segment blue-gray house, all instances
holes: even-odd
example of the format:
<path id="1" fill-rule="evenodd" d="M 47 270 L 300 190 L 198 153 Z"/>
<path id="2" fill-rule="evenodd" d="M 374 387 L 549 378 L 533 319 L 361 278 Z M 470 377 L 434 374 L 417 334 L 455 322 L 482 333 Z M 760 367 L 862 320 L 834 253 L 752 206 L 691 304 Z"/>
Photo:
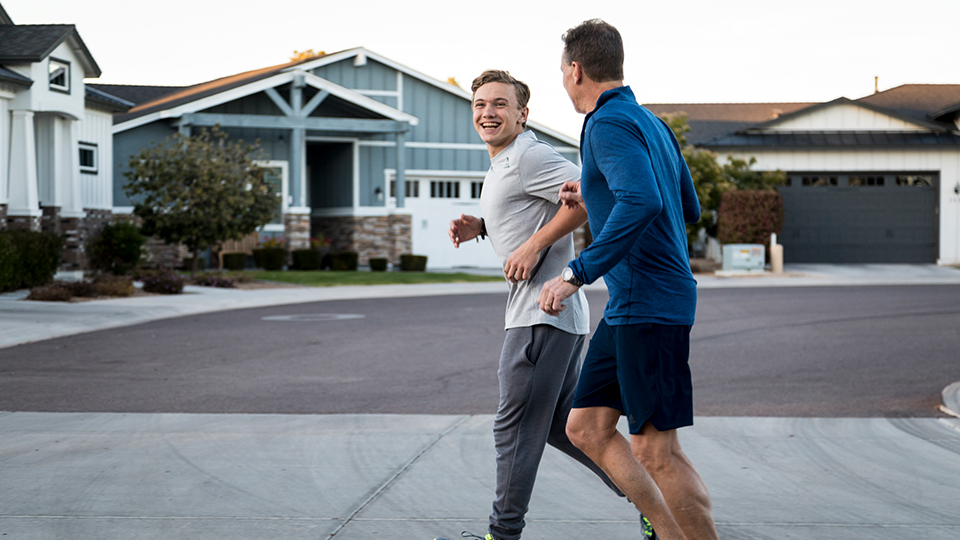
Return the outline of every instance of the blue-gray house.
<path id="1" fill-rule="evenodd" d="M 357 251 L 362 263 L 373 257 L 385 257 L 395 264 L 403 252 L 428 255 L 430 267 L 476 266 L 493 268 L 499 264 L 488 243 L 475 243 L 453 250 L 446 233 L 449 220 L 462 213 L 479 214 L 479 194 L 489 162 L 487 150 L 472 126 L 471 93 L 459 86 L 430 77 L 366 49 L 358 48 L 243 73 L 188 87 L 157 87 L 114 85 L 91 85 L 136 104 L 135 108 L 114 117 L 114 213 L 130 213 L 132 205 L 123 192 L 124 174 L 131 154 L 178 131 L 187 134 L 219 124 L 232 137 L 250 141 L 259 139 L 266 155 L 263 162 L 283 199 L 278 219 L 264 231 L 284 234 L 291 249 L 308 246 L 310 236 L 321 234 L 333 240 L 333 249 Z M 578 140 L 529 121 L 527 127 L 574 162 L 578 161 Z"/>

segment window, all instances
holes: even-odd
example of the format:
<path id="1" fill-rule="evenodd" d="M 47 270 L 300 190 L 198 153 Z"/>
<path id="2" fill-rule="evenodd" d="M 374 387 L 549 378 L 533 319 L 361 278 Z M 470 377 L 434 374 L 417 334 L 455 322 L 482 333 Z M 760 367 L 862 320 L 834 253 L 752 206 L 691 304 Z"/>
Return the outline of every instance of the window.
<path id="1" fill-rule="evenodd" d="M 268 223 L 274 225 L 283 225 L 283 170 L 279 167 L 263 167 L 264 175 L 264 181 L 272 192 L 277 196 L 276 209 L 273 219 Z"/>
<path id="2" fill-rule="evenodd" d="M 908 175 L 906 176 L 896 176 L 896 186 L 923 187 L 933 187 L 933 178 L 929 175 Z"/>
<path id="3" fill-rule="evenodd" d="M 885 182 L 885 178 L 882 176 L 850 176 L 848 185 L 851 187 L 877 187 L 884 186 Z"/>
<path id="4" fill-rule="evenodd" d="M 479 182 L 473 181 L 475 182 L 471 182 L 471 199 L 479 199 L 481 196 L 483 181 Z"/>
<path id="5" fill-rule="evenodd" d="M 87 173 L 96 174 L 98 165 L 97 145 L 91 143 L 79 142 L 79 159 L 80 171 L 83 173 Z"/>
<path id="6" fill-rule="evenodd" d="M 431 181 L 431 198 L 460 198 L 460 181 Z"/>
<path id="7" fill-rule="evenodd" d="M 65 61 L 49 58 L 49 89 L 69 93 L 70 91 L 70 63 Z"/>
<path id="8" fill-rule="evenodd" d="M 804 176 L 802 179 L 802 185 L 806 187 L 813 187 L 836 186 L 838 185 L 838 177 L 834 176 Z"/>
<path id="9" fill-rule="evenodd" d="M 419 198 L 419 181 L 413 180 L 405 180 L 405 198 Z M 390 197 L 396 197 L 396 180 L 390 180 Z"/>

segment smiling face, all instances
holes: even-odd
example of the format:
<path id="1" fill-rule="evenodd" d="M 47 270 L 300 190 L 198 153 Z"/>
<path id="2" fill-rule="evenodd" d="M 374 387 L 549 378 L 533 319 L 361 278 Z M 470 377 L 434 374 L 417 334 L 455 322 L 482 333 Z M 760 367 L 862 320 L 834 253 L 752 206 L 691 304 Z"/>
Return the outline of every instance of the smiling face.
<path id="1" fill-rule="evenodd" d="M 473 120 L 474 126 L 481 139 L 487 144 L 491 158 L 508 146 L 519 134 L 523 132 L 528 113 L 528 108 L 519 108 L 515 87 L 508 83 L 492 82 L 483 85 L 475 91 L 473 99 Z"/>

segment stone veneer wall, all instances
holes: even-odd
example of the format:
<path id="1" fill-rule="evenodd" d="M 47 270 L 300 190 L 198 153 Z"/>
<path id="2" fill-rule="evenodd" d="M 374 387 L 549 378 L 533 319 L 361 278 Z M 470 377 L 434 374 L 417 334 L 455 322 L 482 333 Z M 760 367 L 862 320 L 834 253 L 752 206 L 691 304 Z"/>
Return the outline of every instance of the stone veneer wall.
<path id="1" fill-rule="evenodd" d="M 0 204 L 0 230 L 7 230 L 7 204 Z"/>
<path id="2" fill-rule="evenodd" d="M 42 214 L 41 217 L 41 231 L 44 232 L 61 233 L 60 207 L 52 206 L 41 207 Z"/>
<path id="3" fill-rule="evenodd" d="M 399 264 L 400 254 L 412 253 L 412 219 L 410 215 L 390 215 L 386 216 L 352 216 L 330 217 L 313 217 L 311 221 L 312 230 L 331 240 L 330 251 L 335 252 L 351 251 L 359 253 L 359 264 L 368 264 L 370 258 L 387 258 L 389 262 L 395 265 Z"/>
<path id="4" fill-rule="evenodd" d="M 7 224 L 7 229 L 12 230 L 24 230 L 40 232 L 41 230 L 41 217 L 25 216 L 8 216 L 6 220 Z"/>
<path id="5" fill-rule="evenodd" d="M 141 261 L 142 266 L 146 268 L 178 268 L 182 267 L 184 259 L 191 256 L 186 247 L 181 244 L 177 245 L 171 245 L 167 244 L 158 237 L 154 236 L 149 238 L 144 246 L 146 253 L 146 260 Z M 133 214 L 116 214 L 114 217 L 114 222 L 119 223 L 133 223 L 139 226 L 142 226 L 142 219 Z"/>
<path id="6" fill-rule="evenodd" d="M 284 234 L 288 251 L 310 248 L 311 228 L 311 218 L 309 214 L 284 214 Z"/>

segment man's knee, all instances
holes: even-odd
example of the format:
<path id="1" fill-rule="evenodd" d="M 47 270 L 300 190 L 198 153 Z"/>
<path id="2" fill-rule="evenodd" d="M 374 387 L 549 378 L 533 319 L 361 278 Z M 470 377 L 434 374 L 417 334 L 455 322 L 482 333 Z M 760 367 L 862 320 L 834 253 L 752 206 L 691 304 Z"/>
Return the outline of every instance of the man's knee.
<path id="1" fill-rule="evenodd" d="M 664 431 L 657 431 L 649 422 L 643 426 L 640 433 L 631 436 L 631 450 L 635 458 L 652 474 L 671 467 L 675 464 L 675 460 L 681 460 L 685 457 L 680 448 L 676 430 Z"/>

